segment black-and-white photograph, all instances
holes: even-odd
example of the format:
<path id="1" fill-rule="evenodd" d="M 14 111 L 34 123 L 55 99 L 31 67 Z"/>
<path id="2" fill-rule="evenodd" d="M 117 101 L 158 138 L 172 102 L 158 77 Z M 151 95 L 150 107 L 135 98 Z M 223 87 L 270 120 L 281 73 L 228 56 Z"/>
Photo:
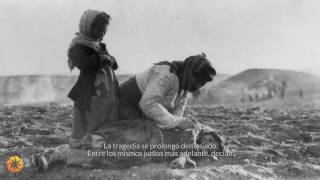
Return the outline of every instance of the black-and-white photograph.
<path id="1" fill-rule="evenodd" d="M 315 0 L 78 0 L 0 0 L 0 68 L 0 180 L 39 180 L 196 180 L 292 180 L 315 180 L 320 178 L 320 1 Z"/>

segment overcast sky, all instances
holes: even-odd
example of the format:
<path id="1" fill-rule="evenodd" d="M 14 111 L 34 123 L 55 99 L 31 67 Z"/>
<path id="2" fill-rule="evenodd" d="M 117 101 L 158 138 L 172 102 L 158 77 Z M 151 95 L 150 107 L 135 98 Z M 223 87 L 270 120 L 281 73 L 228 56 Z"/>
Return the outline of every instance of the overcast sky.
<path id="1" fill-rule="evenodd" d="M 320 75 L 320 0 L 315 0 L 0 0 L 0 20 L 1 24 L 0 33 L 0 75 L 25 74 L 70 74 L 67 67 L 67 59 L 66 52 L 70 42 L 78 30 L 78 23 L 83 12 L 88 9 L 95 9 L 102 10 L 111 15 L 112 19 L 109 29 L 104 39 L 111 54 L 116 57 L 120 65 L 119 74 L 140 72 L 149 67 L 155 62 L 163 60 L 181 60 L 191 55 L 205 52 L 219 73 L 234 74 L 249 68 L 270 68 L 287 69 L 310 72 Z"/>

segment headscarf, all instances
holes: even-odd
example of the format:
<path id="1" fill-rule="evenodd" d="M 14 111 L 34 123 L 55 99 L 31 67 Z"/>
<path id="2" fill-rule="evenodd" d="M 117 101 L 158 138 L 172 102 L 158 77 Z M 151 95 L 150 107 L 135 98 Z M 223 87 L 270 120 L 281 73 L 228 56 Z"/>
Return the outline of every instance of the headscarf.
<path id="1" fill-rule="evenodd" d="M 190 80 L 194 75 L 196 71 L 204 67 L 208 67 L 206 68 L 212 70 L 213 75 L 217 74 L 216 73 L 214 69 L 204 53 L 200 54 L 202 55 L 191 56 L 184 60 L 186 61 L 174 61 L 170 62 L 168 61 L 164 61 L 154 64 L 157 65 L 169 65 L 170 67 L 170 72 L 176 74 L 179 80 L 179 85 L 178 96 L 185 91 L 187 91 L 191 86 L 191 82 Z"/>
<path id="2" fill-rule="evenodd" d="M 100 45 L 101 41 L 100 39 L 94 39 L 90 37 L 91 30 L 91 26 L 93 22 L 97 16 L 98 15 L 105 12 L 94 10 L 88 10 L 84 12 L 80 20 L 79 27 L 79 32 L 76 33 L 76 36 L 71 42 L 68 49 L 68 55 L 70 50 L 73 46 L 74 46 L 78 44 L 84 45 L 93 49 L 100 54 L 104 51 Z M 72 71 L 74 68 L 75 67 L 71 59 L 69 57 L 68 61 L 68 65 L 70 70 Z"/>

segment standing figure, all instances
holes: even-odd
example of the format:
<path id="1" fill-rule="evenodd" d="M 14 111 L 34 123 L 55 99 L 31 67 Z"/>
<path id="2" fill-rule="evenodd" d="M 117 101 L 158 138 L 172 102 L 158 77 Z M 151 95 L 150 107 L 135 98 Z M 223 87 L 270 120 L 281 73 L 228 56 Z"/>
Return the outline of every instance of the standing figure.
<path id="1" fill-rule="evenodd" d="M 80 74 L 76 83 L 68 95 L 74 102 L 74 116 L 72 124 L 72 132 L 70 142 L 71 145 L 83 138 L 87 136 L 84 135 L 94 132 L 99 127 L 109 122 L 118 120 L 119 86 L 114 72 L 118 67 L 117 63 L 114 57 L 109 54 L 104 43 L 102 41 L 110 21 L 110 16 L 104 12 L 93 10 L 87 10 L 82 15 L 79 26 L 79 31 L 71 43 L 68 50 L 68 63 L 70 70 L 77 68 L 80 70 Z"/>
<path id="2" fill-rule="evenodd" d="M 287 85 L 287 81 L 282 81 L 281 85 L 281 89 L 280 93 L 281 99 L 284 99 Z"/>

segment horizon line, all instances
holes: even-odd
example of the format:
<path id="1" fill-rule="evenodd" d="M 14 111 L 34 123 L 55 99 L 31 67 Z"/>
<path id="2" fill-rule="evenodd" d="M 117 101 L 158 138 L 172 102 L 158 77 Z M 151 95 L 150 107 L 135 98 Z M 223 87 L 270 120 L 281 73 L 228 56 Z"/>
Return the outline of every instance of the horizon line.
<path id="1" fill-rule="evenodd" d="M 79 71 L 76 73 L 72 72 L 66 73 L 30 73 L 12 74 L 0 74 L 0 77 L 21 76 L 19 77 L 24 76 L 77 76 L 79 75 Z M 260 68 L 256 67 L 258 68 L 250 68 L 243 70 L 240 71 L 236 73 L 217 73 L 217 75 L 222 75 L 233 76 L 241 73 L 245 71 L 254 69 L 263 70 L 276 70 L 291 71 L 299 73 L 299 72 L 302 73 L 312 74 L 313 75 L 320 76 L 320 71 L 318 75 L 317 73 L 305 71 L 299 70 L 285 69 L 275 68 Z M 118 74 L 116 73 L 117 76 L 130 75 L 136 74 L 134 73 L 122 73 Z"/>

